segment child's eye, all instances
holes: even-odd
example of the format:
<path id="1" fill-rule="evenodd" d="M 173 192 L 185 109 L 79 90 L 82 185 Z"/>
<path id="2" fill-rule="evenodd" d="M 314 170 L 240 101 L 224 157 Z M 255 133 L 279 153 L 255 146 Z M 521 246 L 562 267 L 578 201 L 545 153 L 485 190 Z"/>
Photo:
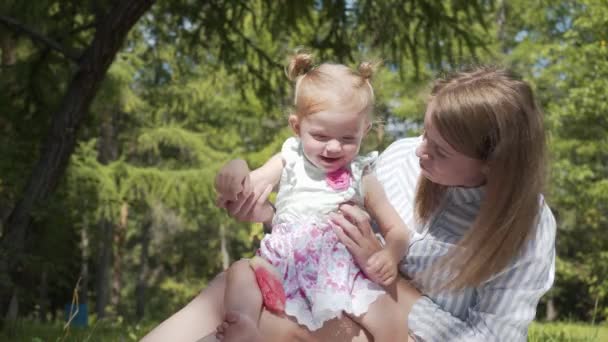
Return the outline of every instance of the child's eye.
<path id="1" fill-rule="evenodd" d="M 354 142 L 356 139 L 356 137 L 351 136 L 347 136 L 342 138 L 342 140 L 345 142 Z"/>
<path id="2" fill-rule="evenodd" d="M 329 139 L 328 136 L 320 134 L 314 134 L 312 135 L 314 139 L 322 141 L 325 141 Z"/>

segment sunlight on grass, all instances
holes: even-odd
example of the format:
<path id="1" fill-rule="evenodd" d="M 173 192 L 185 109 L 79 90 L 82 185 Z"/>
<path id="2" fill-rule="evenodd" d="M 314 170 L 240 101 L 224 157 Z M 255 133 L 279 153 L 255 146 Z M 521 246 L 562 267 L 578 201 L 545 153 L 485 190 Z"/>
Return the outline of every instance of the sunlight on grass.
<path id="1" fill-rule="evenodd" d="M 608 325 L 594 325 L 594 326 L 587 324 L 566 322 L 552 323 L 535 323 L 530 326 L 528 341 L 535 342 L 563 342 L 567 341 L 572 342 L 592 342 L 608 341 Z"/>
<path id="2" fill-rule="evenodd" d="M 8 335 L 7 331 L 0 332 L 0 341 L 41 342 L 77 342 L 100 341 L 137 341 L 153 328 L 159 322 L 150 322 L 142 324 L 130 324 L 105 321 L 91 324 L 88 328 L 71 328 L 66 332 L 63 328 L 63 322 L 43 323 L 21 320 L 13 326 L 12 335 Z M 608 324 L 598 325 L 593 326 L 588 324 L 567 322 L 553 323 L 534 323 L 530 326 L 528 342 L 601 342 L 608 341 Z"/>

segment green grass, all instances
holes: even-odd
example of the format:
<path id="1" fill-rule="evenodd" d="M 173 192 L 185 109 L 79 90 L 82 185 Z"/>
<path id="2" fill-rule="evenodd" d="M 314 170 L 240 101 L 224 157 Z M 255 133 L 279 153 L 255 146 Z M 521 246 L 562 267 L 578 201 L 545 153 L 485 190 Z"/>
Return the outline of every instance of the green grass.
<path id="1" fill-rule="evenodd" d="M 72 327 L 64 329 L 64 322 L 42 323 L 22 320 L 14 324 L 10 335 L 8 331 L 0 331 L 0 341 L 39 342 L 81 342 L 114 341 L 137 341 L 153 328 L 157 323 L 156 322 L 145 324 L 129 324 L 105 321 L 94 323 L 85 328 L 77 327 Z"/>
<path id="2" fill-rule="evenodd" d="M 528 341 L 535 342 L 584 342 L 603 342 L 608 341 L 608 324 L 604 323 L 603 325 L 592 325 L 581 323 L 564 322 L 552 323 L 538 323 L 534 322 L 530 328 Z"/>
<path id="3" fill-rule="evenodd" d="M 0 341 L 39 342 L 59 342 L 128 341 L 137 341 L 157 324 L 156 322 L 136 325 L 132 324 L 103 322 L 95 323 L 86 328 L 71 328 L 67 331 L 63 329 L 63 323 L 59 322 L 53 323 L 41 323 L 29 321 L 20 321 L 13 326 L 13 335 L 8 335 L 6 331 L 0 332 Z M 608 324 L 598 325 L 593 326 L 588 324 L 567 322 L 551 323 L 534 323 L 530 327 L 528 342 L 603 342 L 608 341 Z"/>

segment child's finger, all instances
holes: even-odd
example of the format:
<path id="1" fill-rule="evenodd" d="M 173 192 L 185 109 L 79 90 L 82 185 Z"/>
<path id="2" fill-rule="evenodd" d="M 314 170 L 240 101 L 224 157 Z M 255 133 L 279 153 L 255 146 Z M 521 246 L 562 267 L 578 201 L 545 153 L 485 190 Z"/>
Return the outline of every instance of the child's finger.
<path id="1" fill-rule="evenodd" d="M 242 197 L 242 193 L 238 193 L 234 201 L 230 201 L 229 206 L 228 208 L 231 215 L 237 217 L 238 217 L 241 211 L 243 206 L 245 205 L 248 198 L 243 196 Z"/>
<path id="2" fill-rule="evenodd" d="M 390 276 L 390 277 L 384 279 L 382 283 L 382 285 L 386 286 L 390 286 L 394 281 L 394 276 Z"/>
<path id="3" fill-rule="evenodd" d="M 229 196 L 227 196 L 229 200 L 236 200 L 240 194 L 241 194 L 243 189 L 243 185 L 239 182 L 237 182 L 233 181 L 232 183 L 231 181 L 230 187 Z"/>
<path id="4" fill-rule="evenodd" d="M 380 270 L 378 266 L 379 266 L 378 262 L 374 259 L 373 260 L 373 255 L 368 262 L 367 265 L 368 269 L 373 273 L 379 273 Z"/>
<path id="5" fill-rule="evenodd" d="M 252 190 L 249 174 L 242 180 L 242 192 L 243 196 L 247 197 L 251 194 Z"/>

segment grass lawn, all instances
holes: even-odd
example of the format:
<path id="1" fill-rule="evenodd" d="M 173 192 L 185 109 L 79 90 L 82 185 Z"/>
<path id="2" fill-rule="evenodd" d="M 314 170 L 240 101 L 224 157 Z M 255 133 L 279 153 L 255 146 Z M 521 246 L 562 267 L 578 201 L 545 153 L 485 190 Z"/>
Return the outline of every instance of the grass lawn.
<path id="1" fill-rule="evenodd" d="M 9 336 L 6 331 L 0 332 L 0 341 L 39 342 L 61 342 L 112 341 L 137 341 L 158 323 L 154 322 L 136 325 L 121 323 L 113 323 L 105 322 L 93 324 L 86 328 L 70 328 L 69 332 L 64 331 L 62 322 L 41 324 L 43 323 L 27 321 L 20 321 L 14 328 L 13 334 Z M 543 341 L 550 342 L 590 342 L 594 341 L 601 342 L 608 341 L 608 324 L 598 325 L 593 326 L 582 323 L 561 322 L 559 323 L 533 323 L 530 328 L 528 341 L 535 342 Z"/>
<path id="2" fill-rule="evenodd" d="M 605 323 L 601 325 L 592 325 L 581 323 L 564 322 L 554 323 L 536 323 L 536 322 L 531 325 L 529 332 L 529 341 L 533 342 L 538 341 L 556 342 L 560 341 L 582 341 L 592 341 L 603 342 L 608 341 L 608 324 Z"/>

